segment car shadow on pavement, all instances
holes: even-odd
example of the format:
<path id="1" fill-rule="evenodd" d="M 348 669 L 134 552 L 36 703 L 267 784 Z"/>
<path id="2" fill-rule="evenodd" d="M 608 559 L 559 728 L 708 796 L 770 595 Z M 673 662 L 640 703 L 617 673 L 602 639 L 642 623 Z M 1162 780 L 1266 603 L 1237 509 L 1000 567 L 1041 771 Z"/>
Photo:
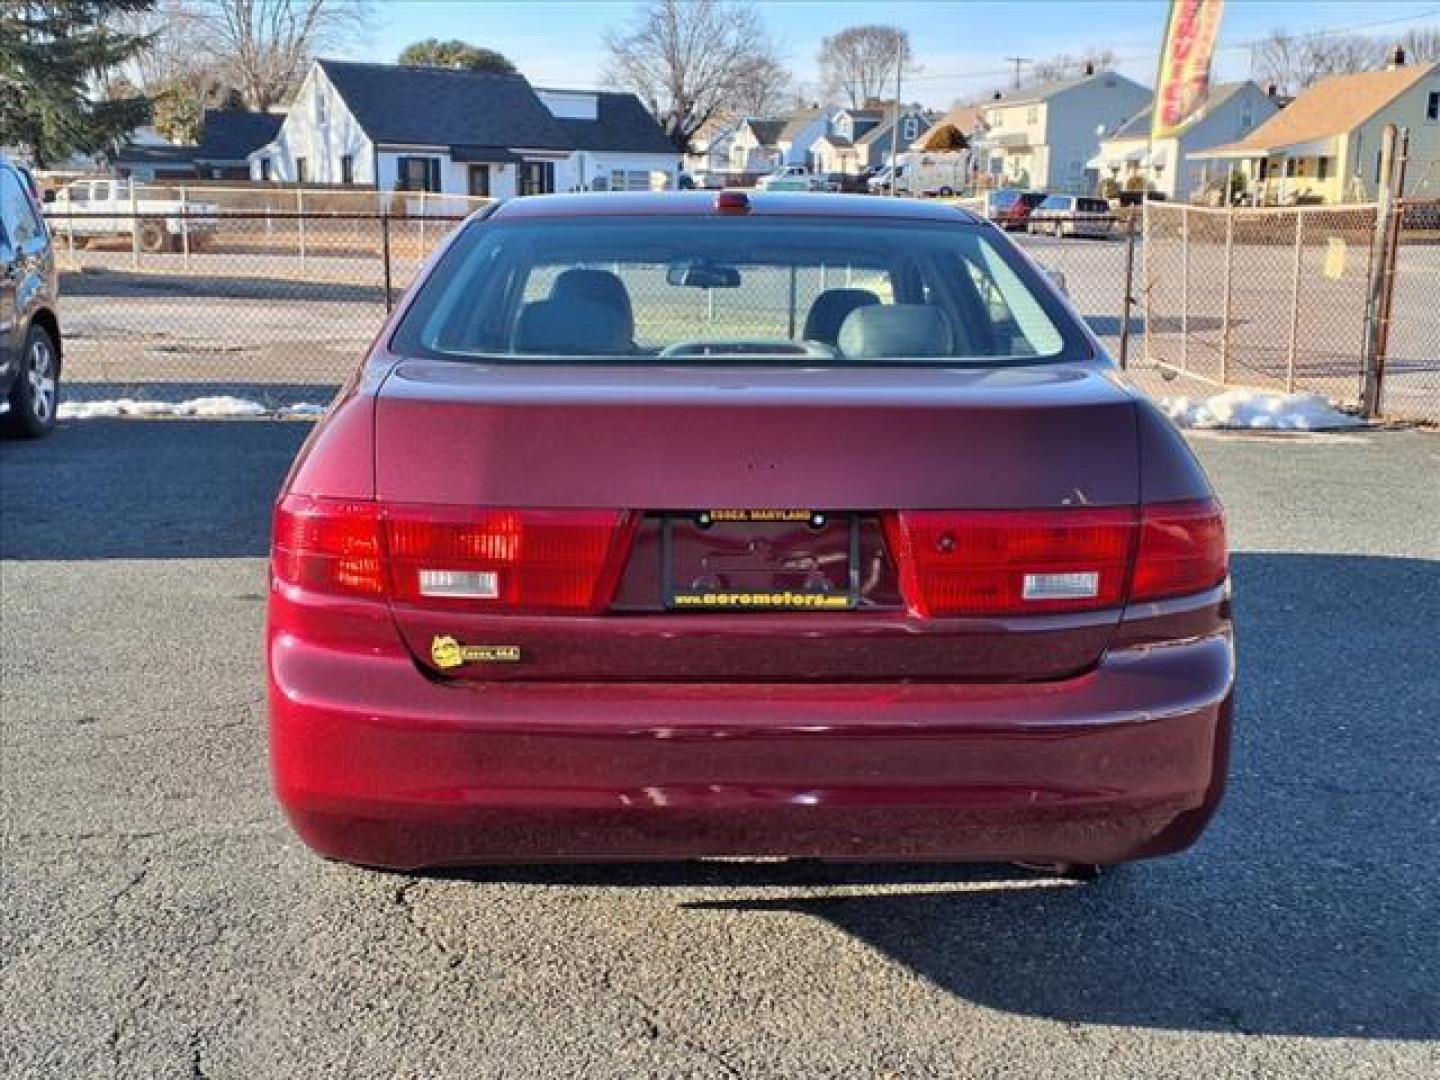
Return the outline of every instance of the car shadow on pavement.
<path id="1" fill-rule="evenodd" d="M 826 921 L 963 998 L 987 1007 L 1064 1021 L 1203 1031 L 1329 1037 L 1430 1039 L 1440 1036 L 1440 945 L 1433 874 L 1440 848 L 1436 834 L 1436 723 L 1440 716 L 1440 665 L 1435 664 L 1433 613 L 1440 610 L 1440 561 L 1369 556 L 1243 553 L 1233 556 L 1242 677 L 1230 789 L 1221 813 L 1199 845 L 1186 855 L 1118 868 L 1093 885 L 1058 888 L 1011 868 L 713 863 L 684 865 L 491 869 L 465 873 L 474 880 L 615 886 L 686 886 L 747 895 L 677 901 L 697 915 L 774 917 L 794 913 Z"/>
<path id="2" fill-rule="evenodd" d="M 97 419 L 62 423 L 55 433 L 42 441 L 0 441 L 0 558 L 30 560 L 143 559 L 263 557 L 268 554 L 271 505 L 290 464 L 313 425 L 299 421 Z"/>

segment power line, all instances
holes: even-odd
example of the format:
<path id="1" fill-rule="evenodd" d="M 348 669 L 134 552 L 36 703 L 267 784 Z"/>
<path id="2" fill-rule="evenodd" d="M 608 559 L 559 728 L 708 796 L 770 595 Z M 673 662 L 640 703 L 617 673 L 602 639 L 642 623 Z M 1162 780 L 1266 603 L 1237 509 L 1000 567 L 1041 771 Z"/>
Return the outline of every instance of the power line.
<path id="1" fill-rule="evenodd" d="M 1296 33 L 1296 38 L 1321 37 L 1423 20 L 1440 14 L 1440 7 L 1406 16 L 1315 29 Z M 940 72 L 911 72 L 910 82 L 943 80 L 992 79 L 1017 74 L 1020 66 L 1014 62 L 1018 59 L 1030 62 L 1024 58 L 1006 57 L 1007 63 L 1014 64 L 1014 68 L 999 68 L 983 70 Z M 1267 38 L 1256 38 L 1219 46 L 1216 53 L 1230 53 L 1251 49 L 1265 42 Z M 1116 56 L 1112 60 L 1117 63 L 1153 62 L 1158 58 L 1159 49 L 1147 53 Z"/>

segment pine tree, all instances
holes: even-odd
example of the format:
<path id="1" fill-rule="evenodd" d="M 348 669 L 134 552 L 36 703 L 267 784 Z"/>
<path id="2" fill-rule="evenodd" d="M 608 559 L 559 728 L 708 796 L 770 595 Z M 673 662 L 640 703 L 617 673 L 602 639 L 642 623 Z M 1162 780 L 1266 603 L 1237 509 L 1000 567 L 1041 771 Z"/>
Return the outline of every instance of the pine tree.
<path id="1" fill-rule="evenodd" d="M 155 0 L 5 0 L 0 5 L 0 144 L 24 148 L 42 168 L 74 152 L 91 153 L 121 138 L 149 118 L 149 102 L 135 95 L 107 97 L 96 87 L 108 74 L 148 46 L 147 36 L 120 32 L 106 22 L 115 16 L 150 9 Z"/>

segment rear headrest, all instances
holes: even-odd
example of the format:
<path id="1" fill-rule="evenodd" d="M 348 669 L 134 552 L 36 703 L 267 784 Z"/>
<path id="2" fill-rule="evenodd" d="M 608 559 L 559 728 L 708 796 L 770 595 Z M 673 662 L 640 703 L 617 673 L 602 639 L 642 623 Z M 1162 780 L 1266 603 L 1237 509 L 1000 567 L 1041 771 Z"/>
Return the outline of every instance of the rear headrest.
<path id="1" fill-rule="evenodd" d="M 583 299 L 563 300 L 548 299 L 525 304 L 520 313 L 515 334 L 515 351 L 525 353 L 571 355 L 613 355 L 632 352 L 632 344 L 621 314 L 611 305 Z"/>
<path id="2" fill-rule="evenodd" d="M 845 319 L 838 336 L 838 347 L 847 359 L 902 359 L 910 357 L 949 356 L 952 350 L 953 338 L 949 323 L 942 311 L 934 306 L 919 304 L 860 306 Z"/>
<path id="3" fill-rule="evenodd" d="M 880 304 L 879 297 L 871 291 L 857 288 L 834 288 L 820 293 L 811 304 L 803 330 L 803 340 L 823 342 L 832 345 L 837 345 L 839 331 L 845 320 L 853 311 L 861 307 Z"/>
<path id="4" fill-rule="evenodd" d="M 573 267 L 562 272 L 552 285 L 549 298 L 553 300 L 569 302 L 580 300 L 590 301 L 612 307 L 621 316 L 626 339 L 633 338 L 634 330 L 633 310 L 630 296 L 622 280 L 613 272 L 584 267 Z"/>

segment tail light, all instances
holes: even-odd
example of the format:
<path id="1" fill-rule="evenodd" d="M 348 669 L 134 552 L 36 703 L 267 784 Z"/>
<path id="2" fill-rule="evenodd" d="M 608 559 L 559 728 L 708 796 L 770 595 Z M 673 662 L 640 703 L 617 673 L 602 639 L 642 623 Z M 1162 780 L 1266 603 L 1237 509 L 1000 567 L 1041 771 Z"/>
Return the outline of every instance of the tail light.
<path id="1" fill-rule="evenodd" d="M 277 507 L 273 566 L 279 580 L 315 591 L 394 600 L 426 606 L 488 612 L 589 613 L 603 610 L 612 596 L 627 555 L 635 522 L 629 513 L 608 510 L 477 509 L 341 501 L 289 495 Z"/>
<path id="2" fill-rule="evenodd" d="M 1223 511 L 1213 499 L 1156 504 L 1145 507 L 1141 520 L 1139 541 L 1130 595 L 1131 600 L 1150 601 L 1192 594 L 1206 590 L 1222 583 L 1228 574 L 1228 554 Z"/>
<path id="3" fill-rule="evenodd" d="M 1073 612 L 1114 608 L 1128 600 L 1152 600 L 1201 592 L 1224 581 L 1227 569 L 1223 515 L 1216 504 L 1208 500 L 1127 508 L 1002 511 L 901 511 L 884 519 L 888 545 L 897 563 L 902 591 L 912 612 L 923 617 Z"/>
<path id="4" fill-rule="evenodd" d="M 888 544 L 899 565 L 901 588 L 911 609 L 922 617 L 1092 610 L 1122 603 L 1136 520 L 1135 510 L 1127 508 L 1050 511 L 905 511 L 886 518 Z"/>

